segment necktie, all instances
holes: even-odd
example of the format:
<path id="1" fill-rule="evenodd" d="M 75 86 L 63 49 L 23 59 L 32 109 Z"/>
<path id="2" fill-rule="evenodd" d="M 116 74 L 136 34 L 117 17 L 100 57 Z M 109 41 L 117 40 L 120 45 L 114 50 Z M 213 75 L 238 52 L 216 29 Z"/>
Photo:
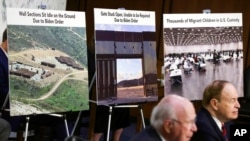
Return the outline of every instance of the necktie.
<path id="1" fill-rule="evenodd" d="M 222 134 L 226 141 L 228 141 L 226 128 L 225 127 L 224 122 L 222 125 Z"/>

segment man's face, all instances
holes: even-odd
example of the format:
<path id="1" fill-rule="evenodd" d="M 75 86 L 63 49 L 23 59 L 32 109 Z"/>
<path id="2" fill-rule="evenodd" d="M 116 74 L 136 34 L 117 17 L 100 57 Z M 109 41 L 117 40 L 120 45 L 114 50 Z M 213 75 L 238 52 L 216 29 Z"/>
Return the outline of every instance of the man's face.
<path id="1" fill-rule="evenodd" d="M 220 120 L 222 120 L 222 122 L 225 122 L 230 120 L 235 119 L 238 117 L 238 110 L 240 107 L 240 105 L 238 101 L 238 94 L 236 88 L 231 84 L 226 84 L 222 91 L 221 95 L 220 100 L 218 103 L 217 115 Z"/>
<path id="2" fill-rule="evenodd" d="M 7 52 L 8 52 L 8 48 L 7 41 L 6 39 L 2 44 L 2 48 Z"/>
<path id="3" fill-rule="evenodd" d="M 188 104 L 185 108 L 186 109 L 185 112 L 180 113 L 178 117 L 179 120 L 175 120 L 173 121 L 174 123 L 172 133 L 172 137 L 171 141 L 189 141 L 193 135 L 193 133 L 197 131 L 197 125 L 196 127 L 195 122 L 196 114 L 194 108 L 192 104 Z"/>

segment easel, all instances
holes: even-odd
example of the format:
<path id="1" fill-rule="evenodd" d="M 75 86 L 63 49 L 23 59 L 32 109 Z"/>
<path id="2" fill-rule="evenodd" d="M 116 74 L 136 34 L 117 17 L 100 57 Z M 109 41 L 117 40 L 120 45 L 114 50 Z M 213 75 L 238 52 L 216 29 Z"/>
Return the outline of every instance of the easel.
<path id="1" fill-rule="evenodd" d="M 64 122 L 67 135 L 67 137 L 69 137 L 69 133 L 68 126 L 67 122 L 66 117 L 65 115 L 57 114 L 47 114 L 49 115 L 57 117 L 63 117 L 64 118 Z M 25 132 L 24 141 L 27 141 L 28 135 L 29 122 L 30 118 L 29 116 L 26 117 Z M 1 110 L 8 110 L 6 109 L 5 108 L 5 107 L 9 98 L 9 94 L 7 94 L 3 104 Z"/>
<path id="2" fill-rule="evenodd" d="M 107 141 L 109 141 L 110 131 L 111 122 L 112 116 L 113 108 L 139 108 L 141 117 L 142 123 L 143 128 L 145 128 L 145 124 L 143 112 L 141 105 L 115 105 L 113 106 L 109 106 L 109 115 L 108 122 L 107 137 Z M 81 114 L 81 110 L 80 113 L 79 112 L 78 117 L 74 127 L 71 133 L 71 137 L 72 136 L 74 132 L 79 121 Z M 92 78 L 89 88 L 90 90 L 93 86 L 94 82 L 96 79 L 96 72 L 95 72 Z"/>
<path id="3" fill-rule="evenodd" d="M 61 117 L 62 118 L 63 117 L 64 118 L 64 122 L 67 135 L 67 137 L 69 137 L 68 124 L 67 123 L 66 116 L 65 115 L 57 114 L 47 114 L 49 115 L 57 117 Z M 24 141 L 27 141 L 28 133 L 29 121 L 30 117 L 28 116 L 27 115 L 26 120 L 25 133 L 25 137 Z"/>
<path id="4" fill-rule="evenodd" d="M 4 102 L 1 108 L 1 111 L 6 110 L 8 109 L 5 109 L 9 96 L 9 94 L 7 94 L 5 98 Z"/>
<path id="5" fill-rule="evenodd" d="M 114 106 L 109 106 L 109 118 L 108 122 L 107 137 L 107 141 L 109 141 L 110 132 L 111 120 L 112 116 L 112 112 L 113 108 L 139 108 L 141 116 L 141 117 L 143 128 L 145 128 L 145 124 L 143 112 L 141 105 L 118 105 Z"/>
<path id="6" fill-rule="evenodd" d="M 70 136 L 73 136 L 74 133 L 80 119 L 82 112 L 83 111 L 80 111 L 76 120 L 75 124 L 73 128 Z M 91 82 L 89 88 L 89 93 L 92 88 L 96 77 L 96 72 L 95 72 L 91 80 Z"/>

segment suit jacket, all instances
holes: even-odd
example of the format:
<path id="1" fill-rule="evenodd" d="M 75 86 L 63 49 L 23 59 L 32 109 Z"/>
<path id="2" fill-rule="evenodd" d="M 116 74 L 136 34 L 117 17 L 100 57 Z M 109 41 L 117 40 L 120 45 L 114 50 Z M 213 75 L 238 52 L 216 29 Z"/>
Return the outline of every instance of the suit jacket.
<path id="1" fill-rule="evenodd" d="M 2 106 L 9 91 L 9 71 L 8 62 L 8 58 L 1 48 L 0 49 L 0 108 L 2 108 Z M 19 130 L 19 126 L 22 120 L 23 122 L 24 118 L 25 117 L 17 116 L 10 117 L 9 111 L 1 111 L 2 113 L 2 118 L 6 119 L 9 122 L 11 126 L 11 130 L 13 131 L 17 131 L 18 128 Z M 6 104 L 5 108 L 9 108 L 9 99 Z"/>
<path id="2" fill-rule="evenodd" d="M 8 73 L 9 75 L 8 66 L 8 59 L 7 57 L 1 48 L 0 49 L 0 106 L 1 108 L 3 104 L 6 96 L 7 96 L 9 89 L 9 82 Z"/>
<path id="3" fill-rule="evenodd" d="M 143 130 L 137 134 L 132 138 L 131 137 L 130 141 L 162 141 L 159 135 L 155 129 L 155 127 L 154 129 L 151 125 L 147 127 Z"/>
<path id="4" fill-rule="evenodd" d="M 203 107 L 202 107 L 200 111 L 199 111 L 197 115 L 197 119 L 196 124 L 198 129 L 197 132 L 195 132 L 191 140 L 192 141 L 226 141 L 222 134 L 222 133 L 218 126 L 208 111 Z M 228 126 L 229 128 L 229 123 L 225 123 L 225 125 L 227 129 L 227 136 L 229 140 L 229 133 Z"/>

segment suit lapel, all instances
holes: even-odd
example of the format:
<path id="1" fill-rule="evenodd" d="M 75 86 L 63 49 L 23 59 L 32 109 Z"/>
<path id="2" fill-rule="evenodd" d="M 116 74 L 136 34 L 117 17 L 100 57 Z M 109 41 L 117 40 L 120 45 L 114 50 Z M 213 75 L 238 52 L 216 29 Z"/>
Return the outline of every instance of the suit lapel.
<path id="1" fill-rule="evenodd" d="M 208 119 L 209 123 L 211 123 L 211 125 L 213 128 L 214 130 L 215 128 L 215 131 L 218 136 L 219 138 L 220 136 L 220 140 L 224 141 L 225 140 L 223 136 L 221 131 L 216 123 L 208 111 L 204 108 L 203 107 L 204 113 L 208 116 L 205 116 L 209 118 Z"/>

